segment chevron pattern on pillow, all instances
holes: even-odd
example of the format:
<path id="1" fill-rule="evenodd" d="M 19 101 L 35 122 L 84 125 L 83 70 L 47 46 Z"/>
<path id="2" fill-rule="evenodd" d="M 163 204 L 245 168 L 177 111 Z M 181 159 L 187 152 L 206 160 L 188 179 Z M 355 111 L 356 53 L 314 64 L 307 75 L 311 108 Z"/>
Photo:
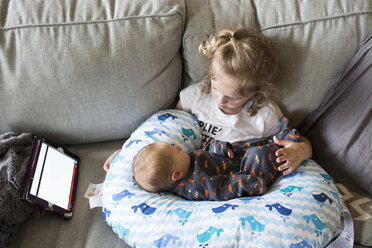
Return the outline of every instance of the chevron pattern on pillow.
<path id="1" fill-rule="evenodd" d="M 341 183 L 337 183 L 336 185 L 340 193 L 343 197 L 346 205 L 350 212 L 353 218 L 354 223 L 355 237 L 355 242 L 362 245 L 368 246 L 372 246 L 372 199 L 365 196 L 352 190 Z"/>

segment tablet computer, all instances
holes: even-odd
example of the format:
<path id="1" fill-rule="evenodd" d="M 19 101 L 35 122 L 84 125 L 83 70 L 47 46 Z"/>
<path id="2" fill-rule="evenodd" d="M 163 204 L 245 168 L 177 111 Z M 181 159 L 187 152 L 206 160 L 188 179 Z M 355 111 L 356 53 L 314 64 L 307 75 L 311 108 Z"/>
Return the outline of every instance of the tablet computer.
<path id="1" fill-rule="evenodd" d="M 73 207 L 77 184 L 79 163 L 79 157 L 62 147 L 54 145 L 43 138 L 35 137 L 33 142 L 31 155 L 29 160 L 27 172 L 25 176 L 24 185 L 21 194 L 23 200 L 68 219 L 72 218 L 73 214 Z"/>

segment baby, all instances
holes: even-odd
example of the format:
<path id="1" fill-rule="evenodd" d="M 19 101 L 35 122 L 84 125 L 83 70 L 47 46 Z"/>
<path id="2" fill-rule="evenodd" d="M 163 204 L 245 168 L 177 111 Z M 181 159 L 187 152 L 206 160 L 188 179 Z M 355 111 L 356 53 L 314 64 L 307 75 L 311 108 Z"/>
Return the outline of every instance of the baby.
<path id="1" fill-rule="evenodd" d="M 271 184 L 282 174 L 277 170 L 281 163 L 276 163 L 276 157 L 275 153 L 279 147 L 272 141 L 272 137 L 259 139 L 250 140 L 232 145 L 230 143 L 216 140 L 209 142 L 203 149 L 197 150 L 187 153 L 179 147 L 163 142 L 156 142 L 146 146 L 136 155 L 133 161 L 133 167 L 134 177 L 138 185 L 146 191 L 151 192 L 172 191 L 187 199 L 194 200 L 226 200 L 239 197 L 252 196 L 257 196 L 266 193 Z M 280 131 L 276 136 L 281 139 L 294 141 L 298 141 L 299 137 L 297 130 L 288 128 L 288 120 L 283 116 L 280 121 Z"/>

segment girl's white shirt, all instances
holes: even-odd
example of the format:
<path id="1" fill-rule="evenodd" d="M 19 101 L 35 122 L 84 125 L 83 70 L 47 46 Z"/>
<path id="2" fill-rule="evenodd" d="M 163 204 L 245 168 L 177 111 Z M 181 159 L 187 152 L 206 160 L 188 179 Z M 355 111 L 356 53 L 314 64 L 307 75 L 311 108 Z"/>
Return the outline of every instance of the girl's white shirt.
<path id="1" fill-rule="evenodd" d="M 215 100 L 211 94 L 202 94 L 202 83 L 197 83 L 187 87 L 180 92 L 180 101 L 183 109 L 196 117 L 202 130 L 204 145 L 213 139 L 233 143 L 252 139 L 265 137 L 273 135 L 279 131 L 279 120 L 283 115 L 281 111 L 277 105 L 273 103 L 269 103 L 261 108 L 256 115 L 251 117 L 247 115 L 247 110 L 252 103 L 248 101 L 245 107 L 240 113 L 232 115 L 227 115 L 220 110 Z"/>

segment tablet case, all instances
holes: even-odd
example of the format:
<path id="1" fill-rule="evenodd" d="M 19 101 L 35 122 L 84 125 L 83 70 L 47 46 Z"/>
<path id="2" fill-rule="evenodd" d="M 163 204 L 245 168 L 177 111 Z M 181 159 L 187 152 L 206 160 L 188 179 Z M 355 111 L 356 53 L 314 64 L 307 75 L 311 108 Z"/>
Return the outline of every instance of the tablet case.
<path id="1" fill-rule="evenodd" d="M 23 186 L 21 190 L 21 198 L 25 201 L 31 204 L 53 213 L 66 219 L 71 219 L 73 215 L 73 208 L 75 197 L 78 179 L 79 160 L 78 156 L 69 151 L 65 148 L 58 146 L 43 138 L 35 136 L 33 142 L 32 149 L 30 157 L 26 174 L 24 180 Z M 68 208 L 65 209 L 50 202 L 46 200 L 33 195 L 30 192 L 32 183 L 34 178 L 36 166 L 38 161 L 41 147 L 43 143 L 47 144 L 49 146 L 54 148 L 72 158 L 76 161 L 73 171 L 69 200 Z"/>

